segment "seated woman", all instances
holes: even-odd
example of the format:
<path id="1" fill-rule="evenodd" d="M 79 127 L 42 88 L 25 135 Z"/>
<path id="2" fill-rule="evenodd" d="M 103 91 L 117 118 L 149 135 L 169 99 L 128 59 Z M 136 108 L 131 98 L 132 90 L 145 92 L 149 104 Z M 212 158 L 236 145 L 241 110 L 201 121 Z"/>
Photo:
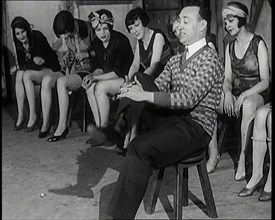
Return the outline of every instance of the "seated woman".
<path id="1" fill-rule="evenodd" d="M 117 94 L 121 85 L 123 84 L 125 75 L 127 75 L 131 64 L 133 60 L 133 52 L 128 38 L 120 32 L 113 30 L 113 17 L 111 12 L 105 9 L 102 9 L 95 12 L 91 12 L 89 16 L 88 16 L 93 28 L 95 31 L 96 38 L 94 40 L 94 46 L 95 56 L 92 60 L 92 69 L 90 74 L 83 79 L 83 87 L 87 89 L 86 91 L 90 106 L 92 110 L 96 126 L 99 127 L 106 127 L 108 123 L 109 119 L 110 102 L 109 98 Z"/>
<path id="2" fill-rule="evenodd" d="M 157 29 L 152 29 L 148 27 L 149 17 L 144 10 L 138 7 L 129 11 L 126 16 L 125 20 L 125 24 L 127 29 L 137 40 L 136 46 L 134 54 L 134 59 L 127 76 L 125 78 L 125 82 L 120 86 L 123 87 L 130 83 L 134 83 L 133 82 L 134 77 L 137 72 L 141 72 L 150 76 L 154 79 L 160 74 L 164 67 L 166 63 L 174 54 L 173 49 L 165 34 L 161 30 Z M 126 148 L 128 144 L 137 134 L 137 124 L 135 123 L 140 116 L 142 109 L 135 109 L 135 105 L 132 101 L 131 108 L 136 110 L 131 112 L 135 113 L 131 117 L 131 121 L 127 121 L 130 133 L 129 131 L 126 135 L 123 146 L 119 146 L 124 148 Z M 115 117 L 115 123 L 120 123 L 116 121 L 118 121 L 122 118 L 120 113 L 126 108 L 129 108 L 129 99 L 126 98 L 121 100 Z M 101 144 L 109 144 L 103 140 L 105 139 L 99 138 L 100 142 L 98 142 L 95 138 L 90 142 L 92 146 L 97 146 Z M 88 131 L 92 132 L 93 129 L 96 129 L 92 126 L 88 127 Z M 112 140 L 110 144 L 113 144 Z"/>
<path id="3" fill-rule="evenodd" d="M 245 27 L 248 10 L 244 4 L 237 2 L 231 2 L 223 9 L 222 14 L 226 29 L 230 35 L 234 35 L 236 38 L 227 45 L 225 53 L 225 78 L 223 86 L 224 95 L 222 96 L 221 105 L 221 111 L 223 110 L 230 117 L 241 117 L 241 151 L 239 157 L 238 166 L 234 177 L 235 181 L 240 181 L 245 179 L 245 151 L 247 140 L 250 136 L 250 131 L 249 126 L 250 122 L 253 118 L 256 111 L 259 107 L 268 102 L 269 73 L 268 54 L 266 45 L 263 39 L 259 36 L 251 32 Z"/>
<path id="4" fill-rule="evenodd" d="M 272 129 L 271 120 L 272 114 L 271 107 L 271 103 L 268 103 L 257 110 L 254 121 L 253 134 L 252 141 L 253 139 L 253 163 L 252 176 L 246 186 L 239 192 L 238 197 L 244 197 L 251 196 L 255 191 L 264 185 L 264 189 L 259 198 L 259 201 L 266 201 L 271 200 L 272 196 L 271 182 L 272 166 L 272 156 L 271 152 L 272 138 L 272 134 L 271 127 Z M 263 175 L 263 167 L 265 155 L 267 151 L 267 147 L 269 151 L 270 164 L 267 179 L 265 183 L 264 182 L 265 179 Z"/>
<path id="5" fill-rule="evenodd" d="M 66 75 L 57 79 L 57 88 L 59 108 L 59 120 L 58 125 L 55 131 L 53 136 L 46 140 L 50 142 L 55 142 L 60 140 L 66 137 L 70 129 L 66 126 L 68 109 L 69 105 L 69 96 L 68 91 L 74 91 L 81 87 L 83 78 L 88 75 L 91 68 L 90 52 L 92 49 L 92 42 L 94 38 L 93 32 L 89 22 L 73 18 L 73 15 L 68 11 L 62 10 L 55 16 L 53 26 L 54 32 L 58 38 L 62 35 L 64 35 L 65 41 L 68 48 L 67 52 L 63 58 L 63 71 L 67 70 L 66 71 Z"/>
<path id="6" fill-rule="evenodd" d="M 166 36 L 160 29 L 153 29 L 148 27 L 149 17 L 144 10 L 138 7 L 129 11 L 126 16 L 125 20 L 125 24 L 127 29 L 133 36 L 137 38 L 137 42 L 134 55 L 134 59 L 127 76 L 126 81 L 122 87 L 129 82 L 133 81 L 134 77 L 137 72 L 141 72 L 150 76 L 154 79 L 161 73 L 165 65 L 170 58 L 174 55 L 174 51 L 171 45 Z M 131 117 L 133 122 L 128 121 L 129 131 L 126 135 L 124 142 L 124 149 L 127 148 L 128 143 L 135 137 L 137 136 L 137 128 L 136 119 L 140 117 L 140 112 L 137 108 L 132 117 Z M 126 102 L 122 100 L 118 110 L 117 115 L 128 105 L 126 100 Z M 130 108 L 135 108 L 134 103 Z"/>
<path id="7" fill-rule="evenodd" d="M 50 46 L 45 36 L 39 30 L 32 30 L 32 27 L 25 18 L 19 16 L 14 18 L 11 24 L 12 31 L 19 69 L 17 72 L 16 77 L 15 88 L 18 112 L 18 117 L 14 127 L 15 132 L 21 130 L 25 127 L 23 113 L 25 96 L 27 96 L 29 107 L 29 117 L 27 125 L 24 130 L 26 132 L 30 132 L 34 130 L 38 123 L 39 119 L 36 113 L 35 104 L 35 96 L 34 85 L 41 84 L 41 93 L 43 117 L 43 124 L 49 124 L 49 112 L 44 111 L 51 104 L 44 97 L 51 97 L 51 88 L 47 85 L 51 85 L 55 83 L 56 79 L 62 75 L 60 71 L 60 65 L 56 54 Z M 39 133 L 39 137 L 43 136 L 46 129 L 42 126 L 41 130 Z M 47 83 L 43 82 L 44 78 L 48 78 Z"/>

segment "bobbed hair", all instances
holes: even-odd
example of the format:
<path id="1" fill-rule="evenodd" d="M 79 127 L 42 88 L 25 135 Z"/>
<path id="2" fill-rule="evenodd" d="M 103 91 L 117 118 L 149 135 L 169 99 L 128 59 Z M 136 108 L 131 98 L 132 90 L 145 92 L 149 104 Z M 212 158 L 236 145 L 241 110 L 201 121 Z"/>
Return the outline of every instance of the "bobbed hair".
<path id="1" fill-rule="evenodd" d="M 16 46 L 18 46 L 18 44 L 22 44 L 22 42 L 20 42 L 17 38 L 15 34 L 15 28 L 17 28 L 25 30 L 27 33 L 27 37 L 30 42 L 31 40 L 31 31 L 32 25 L 30 25 L 28 21 L 24 18 L 20 16 L 15 17 L 12 21 L 11 24 L 11 25 L 13 37 L 13 41 L 14 41 Z"/>
<path id="2" fill-rule="evenodd" d="M 230 2 L 226 5 L 231 6 L 233 6 L 238 8 L 244 11 L 246 14 L 247 15 L 249 14 L 247 6 L 242 3 L 235 1 L 231 2 Z M 247 21 L 245 17 L 235 16 L 239 21 L 238 25 L 238 29 L 239 28 L 243 26 L 246 25 Z"/>
<path id="3" fill-rule="evenodd" d="M 136 20 L 140 19 L 144 27 L 147 27 L 148 23 L 149 23 L 150 19 L 148 15 L 144 10 L 139 7 L 136 8 L 131 10 L 127 13 L 125 20 L 125 24 L 128 31 L 129 33 L 130 31 L 129 26 L 134 24 Z"/>
<path id="4" fill-rule="evenodd" d="M 53 29 L 55 34 L 59 39 L 60 35 L 67 33 L 65 32 L 73 33 L 74 31 L 74 18 L 72 14 L 68 11 L 64 10 L 62 10 L 55 16 L 53 24 Z"/>

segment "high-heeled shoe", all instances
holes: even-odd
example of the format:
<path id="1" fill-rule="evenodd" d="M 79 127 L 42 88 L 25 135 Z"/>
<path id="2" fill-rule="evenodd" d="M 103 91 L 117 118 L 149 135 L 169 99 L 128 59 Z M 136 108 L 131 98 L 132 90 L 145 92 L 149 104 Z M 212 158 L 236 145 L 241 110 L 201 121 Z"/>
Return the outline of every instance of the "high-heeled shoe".
<path id="1" fill-rule="evenodd" d="M 272 190 L 271 192 L 267 192 L 263 190 L 259 198 L 257 199 L 260 201 L 268 201 L 272 200 Z"/>
<path id="2" fill-rule="evenodd" d="M 245 187 L 238 193 L 238 197 L 245 197 L 252 196 L 253 194 L 256 190 L 261 191 L 261 190 L 263 186 L 264 182 L 263 183 L 264 178 L 260 178 L 262 179 L 252 187 L 251 188 L 247 188 Z"/>
<path id="3" fill-rule="evenodd" d="M 48 136 L 50 132 L 51 128 L 51 124 L 47 130 L 43 132 L 40 130 L 39 131 L 38 138 L 44 138 Z"/>
<path id="4" fill-rule="evenodd" d="M 209 159 L 206 165 L 207 171 L 208 174 L 213 173 L 217 166 L 220 160 L 220 155 L 217 155 L 214 159 L 210 164 L 209 166 Z"/>
<path id="5" fill-rule="evenodd" d="M 13 129 L 15 131 L 19 131 L 23 129 L 25 126 L 25 121 L 23 121 L 18 125 L 16 125 L 16 121 Z"/>
<path id="6" fill-rule="evenodd" d="M 62 139 L 65 139 L 69 131 L 69 129 L 67 126 L 66 129 L 61 133 L 63 134 L 56 136 L 54 135 L 46 140 L 49 142 L 56 142 Z"/>
<path id="7" fill-rule="evenodd" d="M 24 132 L 31 132 L 35 129 L 38 124 L 39 120 L 39 118 L 37 118 L 33 124 L 34 125 L 27 127 L 29 126 L 25 127 Z"/>

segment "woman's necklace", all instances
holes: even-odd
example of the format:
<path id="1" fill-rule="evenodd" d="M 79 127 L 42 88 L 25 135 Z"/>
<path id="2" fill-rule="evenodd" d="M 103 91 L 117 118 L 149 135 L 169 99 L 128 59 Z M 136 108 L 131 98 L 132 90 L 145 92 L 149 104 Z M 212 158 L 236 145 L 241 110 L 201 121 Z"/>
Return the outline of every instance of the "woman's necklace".
<path id="1" fill-rule="evenodd" d="M 25 60 L 26 62 L 30 60 L 31 58 L 30 50 L 29 45 L 29 43 L 23 43 L 23 46 L 25 54 Z"/>
<path id="2" fill-rule="evenodd" d="M 146 51 L 147 49 L 151 39 L 151 37 L 152 33 L 154 32 L 148 29 L 147 33 L 145 35 L 145 39 L 144 37 L 143 44 Z"/>

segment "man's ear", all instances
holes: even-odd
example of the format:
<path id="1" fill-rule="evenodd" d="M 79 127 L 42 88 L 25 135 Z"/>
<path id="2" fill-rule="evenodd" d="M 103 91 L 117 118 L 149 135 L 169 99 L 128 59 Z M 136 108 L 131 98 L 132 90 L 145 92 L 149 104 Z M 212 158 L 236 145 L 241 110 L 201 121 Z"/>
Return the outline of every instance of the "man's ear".
<path id="1" fill-rule="evenodd" d="M 200 30 L 203 31 L 205 29 L 207 29 L 207 21 L 203 19 L 202 21 L 201 19 L 201 26 Z"/>

